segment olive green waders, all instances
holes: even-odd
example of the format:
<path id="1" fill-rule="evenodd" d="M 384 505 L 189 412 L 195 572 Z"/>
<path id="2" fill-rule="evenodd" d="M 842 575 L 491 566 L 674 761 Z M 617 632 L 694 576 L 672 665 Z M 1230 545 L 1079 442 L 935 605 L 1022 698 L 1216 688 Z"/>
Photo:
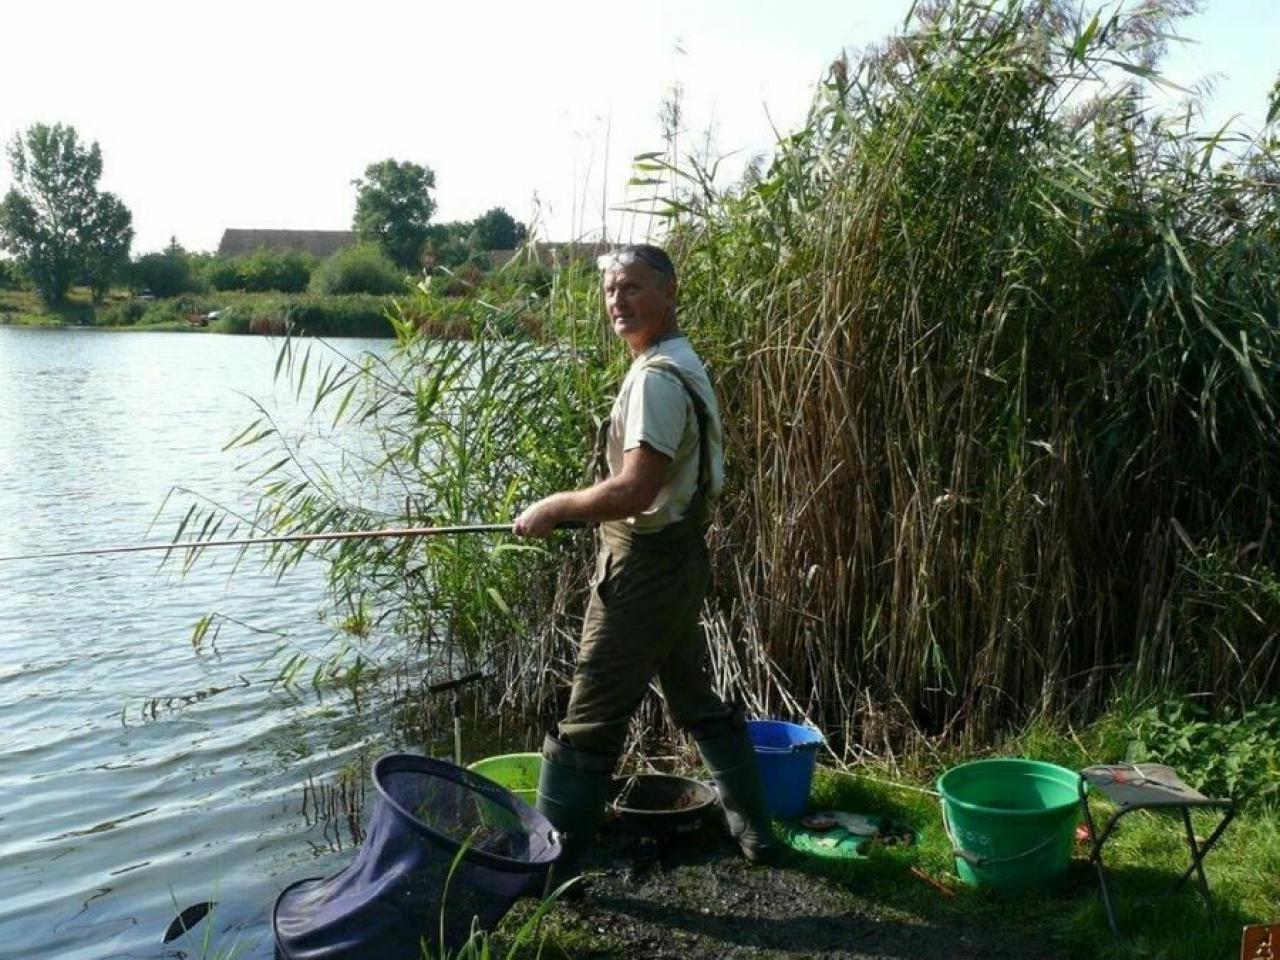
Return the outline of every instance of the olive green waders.
<path id="1" fill-rule="evenodd" d="M 625 522 L 602 523 L 595 571 L 569 703 L 557 737 L 546 737 L 537 806 L 564 835 L 564 866 L 555 870 L 555 883 L 573 875 L 603 814 L 608 782 L 625 741 L 628 725 L 655 676 L 675 723 L 692 734 L 717 784 L 731 831 L 750 860 L 763 859 L 774 847 L 754 752 L 739 712 L 715 695 L 706 666 L 706 642 L 698 618 L 709 583 L 710 567 L 703 533 L 706 412 L 696 394 L 677 372 L 694 405 L 700 428 L 699 486 L 687 518 L 654 533 L 640 534 Z"/>

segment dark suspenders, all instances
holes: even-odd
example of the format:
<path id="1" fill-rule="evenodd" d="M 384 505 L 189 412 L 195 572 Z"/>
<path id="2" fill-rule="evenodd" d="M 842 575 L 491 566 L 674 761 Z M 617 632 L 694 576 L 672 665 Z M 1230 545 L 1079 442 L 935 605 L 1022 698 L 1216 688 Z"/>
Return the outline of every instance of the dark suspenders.
<path id="1" fill-rule="evenodd" d="M 711 480 L 708 422 L 709 412 L 704 402 L 682 372 L 672 364 L 659 359 L 647 361 L 648 365 L 674 376 L 683 388 L 694 410 L 699 436 L 695 494 L 690 503 L 686 517 L 698 517 L 702 523 L 707 519 L 701 516 L 705 511 Z M 597 430 L 594 457 L 597 481 L 606 478 L 609 474 L 607 455 L 608 433 L 612 417 L 607 417 L 600 424 Z"/>

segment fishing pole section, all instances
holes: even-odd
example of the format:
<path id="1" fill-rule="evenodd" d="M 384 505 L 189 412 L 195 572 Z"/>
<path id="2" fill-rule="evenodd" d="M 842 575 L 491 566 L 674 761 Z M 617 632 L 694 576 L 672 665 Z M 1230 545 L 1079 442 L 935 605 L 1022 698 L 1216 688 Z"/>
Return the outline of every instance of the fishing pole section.
<path id="1" fill-rule="evenodd" d="M 454 535 L 486 534 L 513 535 L 513 523 L 397 528 L 360 531 L 342 531 L 218 540 L 176 541 L 163 544 L 149 544 L 77 549 L 68 551 L 40 552 L 0 556 L 0 562 L 54 559 L 73 557 L 164 551 L 195 550 L 211 547 L 241 547 L 306 542 L 325 542 L 349 540 L 405 538 Z M 556 530 L 580 530 L 594 525 L 583 521 L 566 521 L 556 525 Z"/>

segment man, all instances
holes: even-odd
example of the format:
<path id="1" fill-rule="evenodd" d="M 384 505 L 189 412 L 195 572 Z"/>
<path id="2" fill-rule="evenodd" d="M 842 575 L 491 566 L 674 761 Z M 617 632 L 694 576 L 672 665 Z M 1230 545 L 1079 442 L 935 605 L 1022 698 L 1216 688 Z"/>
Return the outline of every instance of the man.
<path id="1" fill-rule="evenodd" d="M 568 708 L 555 736 L 546 736 L 537 805 L 564 836 L 565 875 L 572 875 L 603 815 L 607 789 L 629 725 L 655 674 L 675 722 L 691 734 L 718 785 L 729 828 L 748 860 L 764 860 L 776 850 L 755 757 L 741 713 L 714 694 L 706 668 L 706 643 L 698 621 L 710 574 L 703 529 L 723 482 L 720 420 L 714 394 L 704 367 L 676 322 L 676 269 L 662 248 L 633 244 L 602 260 L 604 301 L 614 332 L 626 342 L 633 360 L 602 433 L 604 474 L 592 487 L 553 494 L 527 508 L 513 523 L 518 536 L 544 537 L 563 521 L 599 522 L 600 546 Z"/>

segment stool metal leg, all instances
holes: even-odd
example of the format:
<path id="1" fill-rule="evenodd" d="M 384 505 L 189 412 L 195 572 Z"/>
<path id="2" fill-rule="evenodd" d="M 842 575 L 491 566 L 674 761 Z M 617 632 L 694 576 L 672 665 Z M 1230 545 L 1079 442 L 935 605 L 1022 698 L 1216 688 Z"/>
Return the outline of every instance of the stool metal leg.
<path id="1" fill-rule="evenodd" d="M 1236 811 L 1233 805 L 1232 807 L 1228 807 L 1222 819 L 1204 844 L 1199 847 L 1201 860 L 1207 854 L 1209 850 L 1217 841 L 1234 817 Z M 1196 868 L 1197 864 L 1194 860 L 1181 875 L 1175 887 L 1176 890 L 1185 882 Z"/>
<path id="2" fill-rule="evenodd" d="M 1203 866 L 1201 861 L 1204 853 L 1197 844 L 1191 819 L 1189 807 L 1181 807 L 1187 837 L 1187 841 L 1191 852 L 1192 863 L 1188 871 L 1194 870 L 1197 876 L 1198 883 L 1202 897 L 1205 901 L 1211 925 L 1216 925 L 1216 919 L 1212 900 Z"/>
<path id="3" fill-rule="evenodd" d="M 1179 889 L 1192 873 L 1196 873 L 1199 887 L 1207 909 L 1211 925 L 1216 925 L 1216 911 L 1210 892 L 1203 866 L 1203 859 L 1234 817 L 1235 811 L 1233 806 L 1228 808 L 1218 825 L 1203 844 L 1197 844 L 1188 807 L 1182 807 L 1184 823 L 1193 863 L 1183 872 L 1174 888 Z"/>
<path id="4" fill-rule="evenodd" d="M 1089 833 L 1091 846 L 1089 859 L 1097 871 L 1101 896 L 1108 923 L 1115 937 L 1120 938 L 1121 936 L 1115 916 L 1102 858 L 1103 844 L 1110 835 L 1123 811 L 1119 811 L 1111 817 L 1100 835 L 1097 831 L 1086 796 L 1084 783 L 1082 778 L 1080 789 L 1080 802 L 1084 819 Z"/>
<path id="5" fill-rule="evenodd" d="M 1103 864 L 1100 854 L 1093 860 L 1098 875 L 1100 892 L 1109 926 L 1116 939 L 1121 937 L 1112 904 Z"/>

